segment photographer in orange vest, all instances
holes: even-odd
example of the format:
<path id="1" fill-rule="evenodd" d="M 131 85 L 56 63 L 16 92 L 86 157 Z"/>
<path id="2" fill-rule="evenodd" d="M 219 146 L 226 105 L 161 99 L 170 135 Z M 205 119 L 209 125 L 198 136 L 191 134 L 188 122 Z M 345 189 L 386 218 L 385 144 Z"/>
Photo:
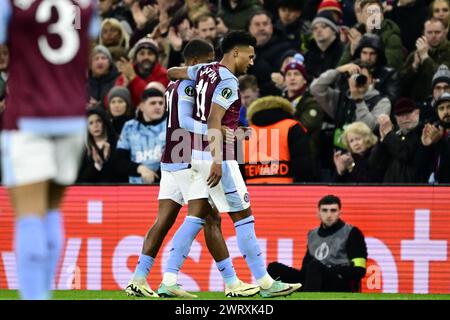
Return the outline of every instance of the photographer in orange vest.
<path id="1" fill-rule="evenodd" d="M 249 139 L 244 140 L 243 145 L 243 173 L 247 184 L 271 183 L 276 184 L 287 184 L 297 182 L 315 181 L 309 142 L 309 137 L 304 126 L 293 117 L 294 108 L 290 102 L 284 98 L 273 96 L 269 96 L 255 100 L 249 107 L 247 111 L 247 118 L 252 129 L 252 133 Z"/>

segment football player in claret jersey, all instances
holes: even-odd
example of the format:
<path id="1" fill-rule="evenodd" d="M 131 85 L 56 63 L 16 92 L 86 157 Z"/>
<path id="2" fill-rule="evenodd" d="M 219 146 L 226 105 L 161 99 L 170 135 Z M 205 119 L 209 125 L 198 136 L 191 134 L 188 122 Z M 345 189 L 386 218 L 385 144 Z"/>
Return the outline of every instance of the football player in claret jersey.
<path id="1" fill-rule="evenodd" d="M 137 296 L 157 297 L 158 295 L 151 289 L 146 280 L 162 243 L 167 233 L 172 226 L 183 204 L 188 203 L 190 212 L 201 204 L 210 214 L 205 227 L 205 236 L 207 245 L 225 282 L 225 295 L 235 297 L 251 296 L 259 293 L 259 286 L 244 283 L 238 279 L 231 261 L 220 227 L 220 217 L 218 211 L 213 211 L 208 202 L 208 191 L 200 176 L 196 176 L 190 168 L 191 154 L 191 133 L 206 134 L 207 126 L 192 119 L 194 99 L 195 81 L 189 80 L 178 80 L 168 85 L 165 94 L 168 116 L 166 138 L 166 147 L 163 154 L 161 164 L 161 179 L 158 200 L 158 216 L 155 222 L 146 235 L 141 253 L 133 277 L 128 284 L 125 290 L 128 295 Z M 214 49 L 208 42 L 198 39 L 193 39 L 186 46 L 183 52 L 186 65 L 191 65 L 212 61 L 214 57 Z M 160 294 L 164 296 L 178 296 L 191 298 L 196 297 L 175 284 Z M 194 218 L 192 223 L 198 223 L 198 219 Z"/>
<path id="2" fill-rule="evenodd" d="M 231 31 L 225 35 L 222 41 L 222 51 L 224 55 L 221 61 L 208 64 L 185 67 L 177 67 L 169 69 L 168 74 L 170 79 L 187 79 L 196 80 L 196 101 L 193 118 L 208 125 L 207 139 L 203 137 L 194 141 L 192 153 L 192 170 L 201 176 L 204 183 L 208 185 L 209 194 L 214 204 L 220 212 L 228 212 L 235 226 L 238 247 L 248 266 L 261 289 L 260 295 L 267 298 L 288 295 L 300 288 L 302 284 L 288 284 L 272 279 L 267 272 L 261 249 L 258 244 L 254 226 L 254 219 L 250 206 L 249 195 L 238 166 L 236 159 L 234 143 L 229 143 L 227 139 L 223 139 L 221 128 L 225 126 L 234 130 L 238 128 L 239 113 L 241 104 L 237 76 L 245 74 L 252 63 L 255 56 L 254 46 L 257 40 L 245 31 Z M 170 255 L 160 288 L 157 293 L 177 283 L 177 274 L 190 250 L 193 241 L 201 229 L 208 210 L 201 208 L 195 210 L 189 210 L 188 215 L 173 238 L 174 247 Z"/>
<path id="3" fill-rule="evenodd" d="M 23 299 L 49 299 L 64 237 L 60 206 L 65 186 L 72 184 L 76 178 L 82 151 L 86 126 L 85 111 L 88 58 L 91 41 L 98 37 L 99 21 L 96 15 L 94 0 L 73 1 L 69 0 L 36 0 L 22 1 L 0 0 L 0 44 L 6 43 L 10 51 L 10 59 L 6 109 L 3 116 L 3 131 L 1 135 L 3 185 L 7 186 L 16 218 L 15 233 L 15 249 L 18 281 L 20 294 Z M 74 21 L 73 12 L 78 13 Z"/>

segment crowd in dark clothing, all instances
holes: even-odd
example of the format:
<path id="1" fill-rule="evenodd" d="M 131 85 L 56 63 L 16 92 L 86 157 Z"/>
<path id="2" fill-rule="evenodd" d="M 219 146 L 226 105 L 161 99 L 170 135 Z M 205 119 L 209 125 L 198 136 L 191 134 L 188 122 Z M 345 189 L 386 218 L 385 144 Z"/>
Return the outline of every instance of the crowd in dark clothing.
<path id="1" fill-rule="evenodd" d="M 446 0 L 409 0 L 392 3 L 376 0 L 276 0 L 263 2 L 255 0 L 203 0 L 191 1 L 169 0 L 142 0 L 136 1 L 107 0 L 99 2 L 98 9 L 101 20 L 101 33 L 91 52 L 86 91 L 88 95 L 87 108 L 103 108 L 114 134 L 106 130 L 112 153 L 126 123 L 135 119 L 145 90 L 156 89 L 163 92 L 168 83 L 167 69 L 183 64 L 182 50 L 193 37 L 207 40 L 214 46 L 216 59 L 221 60 L 220 45 L 223 36 L 228 30 L 239 29 L 248 31 L 256 40 L 254 65 L 248 70 L 248 76 L 253 76 L 257 83 L 251 88 L 261 100 L 269 96 L 282 97 L 294 107 L 287 117 L 297 120 L 305 131 L 289 137 L 289 144 L 293 158 L 289 159 L 291 172 L 296 172 L 294 182 L 415 183 L 442 183 L 450 180 L 447 115 L 445 110 L 438 114 L 437 102 L 444 92 L 450 93 L 450 45 L 449 20 L 450 2 Z M 363 122 L 378 139 L 362 153 L 355 153 L 341 140 L 346 128 L 354 122 Z M 127 181 L 119 172 L 116 178 L 106 165 L 95 179 L 88 172 L 93 168 L 92 145 L 86 150 L 86 158 L 80 174 L 80 182 L 110 182 Z M 404 109 L 403 115 L 418 110 L 419 119 L 413 128 L 402 130 L 397 123 L 396 105 L 406 97 L 414 107 Z M 7 61 L 4 53 L 7 48 L 0 47 L 0 108 L 6 91 Z M 393 128 L 384 136 L 380 131 L 380 116 L 383 120 L 383 126 L 389 126 L 383 116 L 389 116 Z M 242 101 L 241 123 L 247 125 L 246 110 L 253 101 Z M 126 110 L 119 114 L 111 113 L 111 100 L 116 108 L 122 103 L 126 103 Z M 372 165 L 380 160 L 387 165 L 381 167 Z M 336 163 L 348 166 L 343 170 L 338 170 Z"/>

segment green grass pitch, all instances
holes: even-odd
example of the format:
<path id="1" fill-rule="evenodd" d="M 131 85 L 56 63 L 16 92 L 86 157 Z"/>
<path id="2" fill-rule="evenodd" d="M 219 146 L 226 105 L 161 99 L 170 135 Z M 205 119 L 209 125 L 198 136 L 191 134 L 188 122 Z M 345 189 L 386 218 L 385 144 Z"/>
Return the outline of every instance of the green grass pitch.
<path id="1" fill-rule="evenodd" d="M 450 294 L 403 294 L 359 293 L 308 293 L 298 292 L 286 297 L 275 298 L 275 300 L 361 300 L 450 300 Z M 58 300 L 145 300 L 145 298 L 128 297 L 123 291 L 98 291 L 76 290 L 63 290 L 54 292 L 53 299 Z M 223 292 L 197 292 L 198 298 L 193 300 L 261 300 L 268 301 L 274 299 L 264 299 L 259 296 L 248 298 L 226 298 Z M 12 290 L 0 290 L 0 300 L 15 300 L 19 299 L 18 291 Z M 146 298 L 150 300 L 158 300 L 158 298 Z M 178 298 L 173 298 L 170 300 L 185 300 Z"/>

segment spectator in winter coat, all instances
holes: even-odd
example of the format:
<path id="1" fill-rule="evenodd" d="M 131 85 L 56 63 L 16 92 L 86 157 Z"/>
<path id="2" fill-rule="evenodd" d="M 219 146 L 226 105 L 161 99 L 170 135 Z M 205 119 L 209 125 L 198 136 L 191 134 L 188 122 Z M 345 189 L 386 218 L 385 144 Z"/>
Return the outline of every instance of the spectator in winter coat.
<path id="1" fill-rule="evenodd" d="M 136 43 L 136 44 L 130 52 L 131 62 L 124 58 L 117 64 L 121 75 L 116 81 L 116 85 L 120 86 L 124 86 L 128 88 L 131 94 L 133 105 L 137 106 L 141 103 L 141 98 L 147 84 L 152 81 L 156 81 L 161 82 L 164 86 L 168 86 L 167 70 L 160 64 L 158 59 L 159 53 L 159 49 L 157 43 L 150 38 L 143 38 Z"/>
<path id="2" fill-rule="evenodd" d="M 127 88 L 123 87 L 116 86 L 111 89 L 108 95 L 107 103 L 108 107 L 107 109 L 113 125 L 115 131 L 118 136 L 120 136 L 123 127 L 126 122 L 134 118 L 135 112 L 134 108 L 131 101 L 131 97 L 129 92 Z"/>
<path id="3" fill-rule="evenodd" d="M 108 49 L 101 45 L 97 45 L 93 50 L 91 57 L 91 60 L 88 77 L 88 93 L 90 98 L 89 102 L 89 106 L 94 106 L 99 103 L 106 108 L 106 103 L 105 99 L 108 93 L 115 83 L 119 75 L 119 73 L 114 63 L 111 55 Z"/>
<path id="4" fill-rule="evenodd" d="M 447 30 L 442 21 L 435 18 L 432 18 L 424 23 L 424 35 L 416 40 L 416 50 L 410 54 L 400 72 L 402 85 L 403 95 L 411 98 L 417 101 L 422 101 L 426 99 L 431 91 L 431 87 L 432 79 L 438 68 L 442 63 L 450 67 L 450 43 L 447 39 Z"/>
<path id="5" fill-rule="evenodd" d="M 421 142 L 422 126 L 419 122 L 419 105 L 409 98 L 400 98 L 397 102 L 394 108 L 394 114 L 398 128 L 394 130 L 394 126 L 390 119 L 387 115 L 381 115 L 378 119 L 379 124 L 380 142 L 375 148 L 374 152 L 379 159 L 379 163 L 385 163 L 386 167 L 386 171 L 383 180 L 386 183 L 426 183 L 430 174 L 426 166 L 421 166 L 420 161 L 424 154 L 429 148 L 424 147 Z"/>
<path id="6" fill-rule="evenodd" d="M 119 171 L 117 171 L 117 155 L 116 151 L 117 137 L 112 126 L 109 118 L 103 107 L 96 107 L 88 109 L 88 130 L 86 147 L 79 173 L 77 183 L 108 183 L 127 182 L 127 176 Z"/>
<path id="7" fill-rule="evenodd" d="M 270 95 L 276 95 L 280 94 L 280 91 L 271 80 L 271 74 L 280 70 L 281 63 L 280 59 L 287 50 L 291 49 L 291 45 L 286 39 L 282 32 L 275 29 L 272 23 L 272 19 L 269 13 L 264 11 L 259 11 L 253 15 L 249 21 L 249 32 L 256 38 L 257 42 L 255 49 L 255 57 L 253 66 L 249 69 L 249 73 L 255 75 L 258 80 L 258 85 L 261 91 L 261 96 Z"/>
<path id="8" fill-rule="evenodd" d="M 364 122 L 354 122 L 346 127 L 342 136 L 342 141 L 347 151 L 347 154 L 339 150 L 334 153 L 334 161 L 336 168 L 336 182 L 351 183 L 375 183 L 383 181 L 384 171 L 384 165 L 376 161 L 374 154 L 374 147 L 378 140 L 369 127 Z"/>

